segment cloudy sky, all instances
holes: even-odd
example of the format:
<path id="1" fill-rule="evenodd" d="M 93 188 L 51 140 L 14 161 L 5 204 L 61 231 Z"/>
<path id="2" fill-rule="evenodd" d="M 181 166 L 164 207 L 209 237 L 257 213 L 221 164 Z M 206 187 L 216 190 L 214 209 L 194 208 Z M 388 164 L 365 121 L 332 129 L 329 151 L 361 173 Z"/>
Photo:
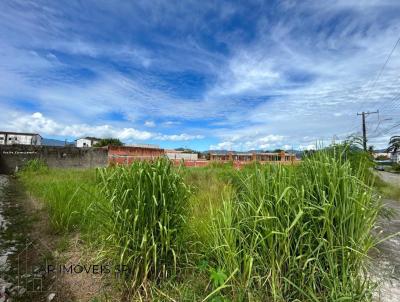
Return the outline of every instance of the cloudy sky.
<path id="1" fill-rule="evenodd" d="M 329 142 L 360 131 L 362 121 L 356 112 L 380 110 L 380 114 L 369 115 L 367 121 L 370 143 L 377 147 L 385 147 L 389 137 L 399 131 L 400 117 L 400 45 L 395 46 L 400 36 L 400 1 L 373 0 L 307 1 L 108 1 L 50 1 L 2 0 L 0 6 L 0 130 L 27 131 L 39 132 L 43 137 L 71 140 L 81 136 L 119 137 L 126 143 L 155 143 L 167 148 L 188 147 L 200 150 L 213 149 L 240 149 L 306 148 L 322 140 Z"/>

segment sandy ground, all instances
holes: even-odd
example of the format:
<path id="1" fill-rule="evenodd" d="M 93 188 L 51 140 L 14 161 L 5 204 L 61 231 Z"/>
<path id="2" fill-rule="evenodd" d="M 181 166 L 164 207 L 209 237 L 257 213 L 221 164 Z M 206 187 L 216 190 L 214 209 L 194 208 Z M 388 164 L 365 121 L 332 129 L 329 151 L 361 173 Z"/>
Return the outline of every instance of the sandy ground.
<path id="1" fill-rule="evenodd" d="M 91 264 L 92 255 L 88 255 L 88 250 L 84 246 L 78 234 L 70 234 L 66 235 L 56 234 L 51 227 L 47 210 L 43 207 L 43 203 L 23 192 L 20 184 L 10 176 L 0 175 L 0 302 L 17 301 L 49 301 L 53 302 L 82 301 L 92 301 L 96 297 L 102 297 L 107 292 L 104 288 L 104 283 L 101 277 L 93 274 L 79 273 L 68 274 L 46 273 L 44 269 L 48 264 L 56 266 L 61 265 Z M 28 221 L 22 225 L 21 220 Z M 3 230 L 8 229 L 8 234 Z M 8 237 L 9 232 L 13 237 Z M 5 210 L 7 215 L 3 215 Z"/>
<path id="2" fill-rule="evenodd" d="M 66 250 L 61 250 L 57 247 L 61 239 L 59 235 L 54 234 L 51 230 L 47 212 L 43 207 L 41 202 L 30 196 L 27 200 L 25 207 L 27 212 L 40 217 L 32 229 L 30 237 L 39 249 L 51 251 L 53 260 L 51 261 L 55 266 L 62 265 L 73 265 L 90 263 L 87 254 L 78 234 L 68 236 L 62 239 L 67 241 L 67 246 Z M 47 289 L 47 298 L 53 293 L 52 302 L 81 301 L 93 301 L 94 298 L 102 296 L 103 286 L 102 280 L 96 276 L 89 274 L 53 274 L 49 277 L 53 280 Z"/>
<path id="3" fill-rule="evenodd" d="M 374 256 L 374 259 L 372 265 L 372 272 L 373 274 L 380 284 L 377 292 L 375 301 L 388 302 L 396 302 L 400 301 L 400 235 L 397 235 L 381 243 L 377 247 L 377 252 Z M 379 220 L 379 228 L 382 232 L 383 237 L 392 235 L 400 232 L 400 201 L 395 200 L 383 199 L 384 207 L 392 211 L 393 215 L 391 219 L 381 218 Z M 395 186 L 400 186 L 400 174 L 393 174 L 386 172 L 378 172 L 379 176 L 385 181 Z"/>

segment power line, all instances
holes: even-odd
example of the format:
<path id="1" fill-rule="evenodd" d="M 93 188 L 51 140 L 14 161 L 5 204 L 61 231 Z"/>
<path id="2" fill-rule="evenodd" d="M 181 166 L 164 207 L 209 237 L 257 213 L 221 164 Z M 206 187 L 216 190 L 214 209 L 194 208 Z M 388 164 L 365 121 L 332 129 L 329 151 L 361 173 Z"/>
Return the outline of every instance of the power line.
<path id="1" fill-rule="evenodd" d="M 368 97 L 370 93 L 372 88 L 374 88 L 377 82 L 382 74 L 390 59 L 394 51 L 398 45 L 400 41 L 400 37 L 399 37 L 393 47 L 385 62 L 382 66 L 379 73 L 378 74 L 373 83 L 371 88 L 368 91 L 367 96 L 366 94 L 365 98 L 369 98 Z"/>
<path id="2" fill-rule="evenodd" d="M 366 125 L 366 116 L 367 116 L 371 114 L 378 114 L 379 112 L 380 111 L 376 111 L 374 112 L 367 112 L 357 113 L 357 115 L 361 115 L 362 117 L 362 123 L 363 141 L 363 147 L 364 151 L 367 151 L 367 142 Z"/>
<path id="3" fill-rule="evenodd" d="M 394 45 L 391 50 L 384 63 L 381 67 L 379 72 L 375 78 L 371 86 L 367 87 L 367 93 L 365 97 L 363 98 L 367 99 L 369 96 L 372 90 L 373 89 L 383 73 L 383 72 L 388 64 L 395 50 L 399 44 L 400 42 L 400 37 L 399 37 Z M 363 106 L 361 103 L 357 111 L 360 111 Z M 358 100 L 359 100 L 361 96 L 359 96 Z"/>

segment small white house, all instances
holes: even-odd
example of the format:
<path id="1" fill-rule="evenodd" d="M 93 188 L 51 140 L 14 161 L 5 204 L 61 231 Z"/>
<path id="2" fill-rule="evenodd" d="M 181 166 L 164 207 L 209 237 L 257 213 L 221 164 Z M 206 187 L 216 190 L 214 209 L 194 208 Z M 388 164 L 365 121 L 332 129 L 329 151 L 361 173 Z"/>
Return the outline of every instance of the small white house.
<path id="1" fill-rule="evenodd" d="M 390 159 L 391 157 L 391 153 L 389 152 L 375 152 L 372 154 L 375 160 L 376 159 L 379 157 Z"/>
<path id="2" fill-rule="evenodd" d="M 396 152 L 391 154 L 391 158 L 392 162 L 400 164 L 400 151 L 398 151 Z"/>
<path id="3" fill-rule="evenodd" d="M 86 138 L 81 138 L 76 140 L 76 147 L 81 148 L 87 148 L 92 147 L 96 144 L 100 142 L 101 139 L 93 137 L 84 137 Z"/>
<path id="4" fill-rule="evenodd" d="M 41 145 L 42 141 L 42 137 L 39 134 L 35 133 L 26 133 L 12 132 L 0 131 L 0 145 L 13 145 L 17 144 L 26 145 Z"/>

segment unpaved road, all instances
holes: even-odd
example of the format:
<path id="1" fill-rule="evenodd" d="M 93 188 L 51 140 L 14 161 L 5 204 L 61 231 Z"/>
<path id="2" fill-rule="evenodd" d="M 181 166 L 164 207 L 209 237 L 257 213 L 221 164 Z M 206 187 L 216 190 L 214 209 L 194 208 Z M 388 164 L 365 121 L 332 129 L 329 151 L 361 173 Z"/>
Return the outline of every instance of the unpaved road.
<path id="1" fill-rule="evenodd" d="M 400 187 L 400 173 L 397 174 L 385 172 L 380 171 L 376 171 L 376 174 L 379 175 L 380 178 L 386 182 L 391 184 L 394 186 Z"/>
<path id="2" fill-rule="evenodd" d="M 400 301 L 400 234 L 381 243 L 377 247 L 377 251 L 372 264 L 372 272 L 379 283 L 379 288 L 376 294 L 376 301 L 387 302 L 396 302 Z M 385 199 L 383 201 L 385 208 L 391 210 L 393 216 L 389 219 L 383 217 L 379 218 L 379 228 L 382 232 L 382 238 L 400 232 L 400 201 Z M 379 176 L 385 181 L 395 186 L 400 186 L 400 174 L 393 174 L 385 172 L 378 172 Z"/>

